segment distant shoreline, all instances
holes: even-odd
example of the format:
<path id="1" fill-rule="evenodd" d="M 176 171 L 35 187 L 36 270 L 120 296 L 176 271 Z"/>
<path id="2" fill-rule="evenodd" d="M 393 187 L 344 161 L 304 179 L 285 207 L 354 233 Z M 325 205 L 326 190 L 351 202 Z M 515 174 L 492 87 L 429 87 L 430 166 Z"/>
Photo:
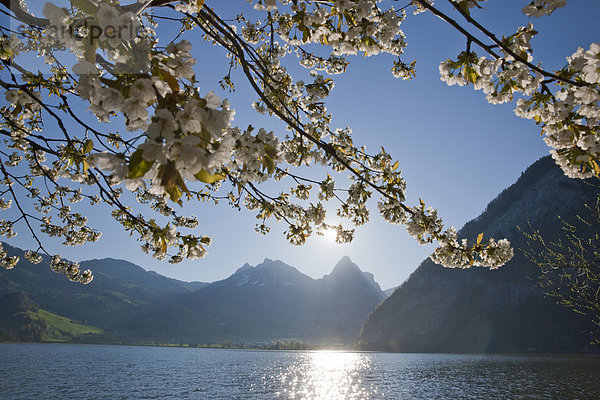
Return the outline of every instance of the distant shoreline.
<path id="1" fill-rule="evenodd" d="M 461 352 L 418 353 L 382 351 L 360 350 L 350 347 L 340 347 L 312 346 L 305 348 L 288 349 L 282 348 L 271 348 L 265 345 L 230 346 L 226 346 L 218 344 L 208 344 L 204 345 L 190 344 L 149 343 L 99 342 L 69 341 L 3 341 L 0 345 L 7 344 L 48 344 L 85 345 L 110 346 L 139 347 L 153 347 L 176 348 L 227 350 L 271 351 L 333 351 L 359 353 L 394 354 L 424 354 L 447 355 L 497 356 L 523 356 L 546 357 L 588 357 L 595 358 L 600 357 L 600 349 L 594 351 L 570 352 L 554 352 L 556 353 L 530 351 L 522 352 L 491 352 L 483 353 Z"/>

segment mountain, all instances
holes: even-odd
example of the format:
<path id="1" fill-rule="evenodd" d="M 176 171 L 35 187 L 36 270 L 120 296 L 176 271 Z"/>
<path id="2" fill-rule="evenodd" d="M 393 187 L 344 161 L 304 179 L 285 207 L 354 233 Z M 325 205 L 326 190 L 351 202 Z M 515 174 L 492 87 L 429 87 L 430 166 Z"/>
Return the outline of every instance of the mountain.
<path id="1" fill-rule="evenodd" d="M 227 279 L 212 284 L 199 291 L 185 295 L 159 306 L 137 314 L 131 321 L 125 334 L 130 337 L 161 342 L 177 342 L 208 343 L 229 340 L 236 342 L 268 342 L 272 340 L 293 338 L 316 344 L 331 343 L 349 344 L 355 341 L 365 316 L 385 297 L 371 274 L 362 271 L 345 256 L 335 267 L 332 273 L 320 279 L 313 279 L 282 262 L 267 259 L 255 267 L 245 264 Z"/>
<path id="2" fill-rule="evenodd" d="M 336 265 L 331 273 L 325 276 L 318 282 L 319 286 L 315 300 L 316 304 L 313 314 L 317 321 L 317 327 L 321 328 L 321 335 L 326 342 L 354 342 L 360 330 L 362 323 L 371 310 L 386 297 L 371 273 L 361 271 L 357 265 L 351 261 L 349 257 L 344 256 Z"/>
<path id="3" fill-rule="evenodd" d="M 109 258 L 81 262 L 81 267 L 93 269 L 95 279 L 88 285 L 75 284 L 50 270 L 47 257 L 41 264 L 33 265 L 24 258 L 22 250 L 3 244 L 4 249 L 11 255 L 19 255 L 21 260 L 17 268 L 10 270 L 0 270 L 0 296 L 15 291 L 21 291 L 44 310 L 100 328 L 104 331 L 90 339 L 103 342 L 147 343 L 152 342 L 218 343 L 228 340 L 239 342 L 268 342 L 272 340 L 293 338 L 316 344 L 327 343 L 349 344 L 355 341 L 366 316 L 385 296 L 371 274 L 363 271 L 347 257 L 342 258 L 330 274 L 320 279 L 313 279 L 281 261 L 266 259 L 258 266 L 244 265 L 228 278 L 211 284 L 199 282 L 183 282 L 165 277 L 126 261 Z"/>
<path id="4" fill-rule="evenodd" d="M 567 178 L 548 156 L 539 160 L 527 169 L 516 182 L 491 202 L 480 216 L 466 224 L 458 234 L 473 240 L 481 232 L 497 238 L 508 237 L 515 249 L 515 258 L 498 270 L 479 268 L 460 270 L 443 268 L 427 258 L 399 288 L 369 315 L 360 334 L 359 343 L 360 349 L 408 352 L 518 352 L 527 351 L 550 352 L 584 351 L 590 341 L 589 332 L 593 330 L 590 321 L 562 306 L 555 304 L 555 300 L 546 296 L 538 284 L 539 268 L 524 257 L 521 249 L 527 248 L 528 244 L 518 226 L 524 230 L 539 229 L 547 239 L 557 238 L 561 225 L 557 215 L 568 221 L 576 220 L 576 216 L 585 212 L 584 203 L 593 204 L 598 194 L 598 187 L 584 181 Z"/>
<path id="5" fill-rule="evenodd" d="M 165 277 L 154 272 L 150 272 L 130 262 L 110 258 L 80 262 L 82 269 L 91 268 L 94 274 L 94 279 L 88 286 L 70 282 L 64 276 L 51 271 L 48 256 L 39 264 L 31 264 L 25 259 L 23 250 L 4 244 L 3 248 L 11 255 L 18 255 L 20 259 L 19 265 L 11 270 L 0 269 L 0 296 L 15 291 L 25 292 L 30 298 L 42 308 L 80 321 L 86 321 L 105 330 L 115 329 L 121 325 L 137 307 L 166 301 L 172 297 L 192 292 L 195 288 L 208 285 L 200 282 L 188 283 Z"/>
<path id="6" fill-rule="evenodd" d="M 100 329 L 90 326 L 79 324 L 67 318 L 40 308 L 23 292 L 10 292 L 0 297 L 0 337 L 0 342 L 7 341 L 68 341 L 83 338 L 87 336 L 101 333 Z"/>

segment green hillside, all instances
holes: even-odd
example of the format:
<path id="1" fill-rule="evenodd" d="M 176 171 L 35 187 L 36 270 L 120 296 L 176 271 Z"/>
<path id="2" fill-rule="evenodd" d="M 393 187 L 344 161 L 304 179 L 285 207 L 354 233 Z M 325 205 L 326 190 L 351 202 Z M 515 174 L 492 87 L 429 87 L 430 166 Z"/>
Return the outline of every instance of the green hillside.
<path id="1" fill-rule="evenodd" d="M 66 317 L 48 311 L 41 308 L 36 304 L 23 292 L 12 292 L 0 297 L 0 303 L 2 307 L 0 311 L 0 341 L 31 341 L 58 342 L 80 340 L 91 335 L 101 334 L 102 330 L 96 327 L 78 323 Z"/>
<path id="2" fill-rule="evenodd" d="M 24 292 L 43 309 L 80 321 L 85 321 L 106 331 L 117 330 L 130 319 L 130 314 L 135 314 L 138 307 L 158 303 L 163 303 L 181 295 L 197 290 L 207 284 L 199 282 L 183 282 L 165 277 L 153 272 L 146 271 L 142 268 L 124 260 L 107 259 L 85 261 L 81 262 L 82 269 L 92 269 L 95 278 L 88 286 L 71 282 L 50 269 L 49 258 L 45 257 L 41 264 L 31 264 L 25 259 L 23 250 L 3 243 L 3 248 L 10 256 L 17 256 L 22 260 L 17 268 L 10 270 L 0 269 L 0 296 L 12 292 L 19 291 Z"/>
<path id="3" fill-rule="evenodd" d="M 41 341 L 70 341 L 76 338 L 81 338 L 88 335 L 99 334 L 103 332 L 102 329 L 93 326 L 77 323 L 66 317 L 58 315 L 42 309 L 38 309 L 37 311 L 27 311 L 25 314 L 31 321 L 45 327 L 41 334 Z"/>

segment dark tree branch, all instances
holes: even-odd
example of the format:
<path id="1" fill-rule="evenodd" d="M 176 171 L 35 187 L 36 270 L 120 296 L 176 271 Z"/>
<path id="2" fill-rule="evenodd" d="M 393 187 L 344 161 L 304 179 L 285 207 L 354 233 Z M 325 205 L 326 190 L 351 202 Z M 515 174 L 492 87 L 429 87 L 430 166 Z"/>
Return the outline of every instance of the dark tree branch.
<path id="1" fill-rule="evenodd" d="M 576 82 L 559 76 L 555 74 L 542 69 L 519 56 L 507 46 L 492 33 L 480 24 L 466 12 L 453 0 L 448 0 L 453 6 L 467 21 L 478 29 L 494 42 L 497 46 L 503 50 L 516 60 L 524 64 L 533 70 L 539 73 L 543 76 L 549 78 L 575 86 L 588 86 L 588 84 L 584 82 Z M 421 3 L 426 3 L 422 0 L 415 0 Z"/>
<path id="2" fill-rule="evenodd" d="M 274 104 L 270 100 L 258 86 L 254 78 L 245 58 L 245 53 L 236 34 L 225 28 L 223 28 L 228 26 L 210 9 L 204 9 L 199 12 L 206 21 L 210 23 L 231 42 L 235 49 L 235 55 L 239 60 L 243 70 L 249 82 L 257 94 L 269 109 L 296 131 L 302 137 L 308 140 L 324 151 L 347 169 L 362 182 L 372 188 L 385 197 L 395 201 L 398 200 L 391 196 L 384 190 L 377 185 L 366 178 L 358 171 L 353 168 L 346 160 L 339 156 L 331 144 L 315 138 L 304 130 L 300 123 L 295 122 L 286 115 Z M 413 210 L 399 202 L 404 211 L 413 215 Z"/>

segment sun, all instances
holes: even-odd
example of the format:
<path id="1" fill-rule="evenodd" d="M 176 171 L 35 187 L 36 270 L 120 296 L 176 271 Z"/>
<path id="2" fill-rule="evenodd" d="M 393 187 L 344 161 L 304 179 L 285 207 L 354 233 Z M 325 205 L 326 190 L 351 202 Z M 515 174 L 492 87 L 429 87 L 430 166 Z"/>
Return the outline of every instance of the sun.
<path id="1" fill-rule="evenodd" d="M 328 229 L 323 229 L 321 232 L 321 236 L 328 242 L 336 242 L 337 234 L 337 230 L 333 228 L 326 228 Z"/>

